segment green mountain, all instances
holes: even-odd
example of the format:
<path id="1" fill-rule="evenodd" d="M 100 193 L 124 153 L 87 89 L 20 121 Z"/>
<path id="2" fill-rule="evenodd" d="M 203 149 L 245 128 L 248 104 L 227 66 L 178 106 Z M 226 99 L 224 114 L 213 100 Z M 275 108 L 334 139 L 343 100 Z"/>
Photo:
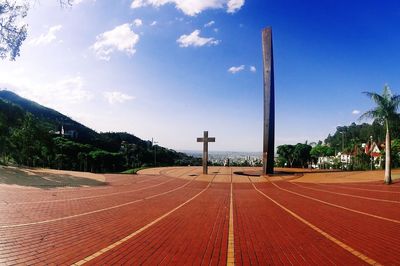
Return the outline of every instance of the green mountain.
<path id="1" fill-rule="evenodd" d="M 80 142 L 87 143 L 91 143 L 95 140 L 100 138 L 99 134 L 93 130 L 52 109 L 41 105 L 33 101 L 24 98 L 18 95 L 13 92 L 6 90 L 0 90 L 0 99 L 6 102 L 11 103 L 19 107 L 23 110 L 32 114 L 37 118 L 52 125 L 55 131 L 60 131 L 62 125 L 64 128 L 64 130 L 74 130 L 78 132 L 77 139 Z"/>
<path id="2" fill-rule="evenodd" d="M 111 171 L 119 171 L 131 168 L 149 165 L 154 165 L 154 153 L 156 157 L 156 166 L 179 165 L 200 165 L 199 159 L 159 146 L 153 147 L 151 141 L 146 141 L 126 132 L 113 132 L 99 133 L 53 109 L 46 107 L 6 90 L 0 90 L 0 163 L 8 163 L 32 166 L 36 166 L 98 172 Z"/>

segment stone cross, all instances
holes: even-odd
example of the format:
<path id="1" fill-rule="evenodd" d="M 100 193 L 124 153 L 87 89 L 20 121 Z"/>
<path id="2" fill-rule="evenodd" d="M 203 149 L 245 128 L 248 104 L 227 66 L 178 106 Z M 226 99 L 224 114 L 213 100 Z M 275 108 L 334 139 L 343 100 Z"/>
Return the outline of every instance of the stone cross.
<path id="1" fill-rule="evenodd" d="M 203 174 L 208 174 L 208 143 L 211 142 L 215 142 L 215 137 L 208 137 L 208 131 L 204 131 L 204 135 L 203 138 L 197 138 L 197 142 L 203 142 L 203 159 L 202 165 L 203 163 Z"/>
<path id="2" fill-rule="evenodd" d="M 267 27 L 262 32 L 263 61 L 264 70 L 263 74 L 264 78 L 264 121 L 263 132 L 264 130 L 263 139 L 263 174 L 273 174 L 274 156 L 274 145 L 275 123 L 275 99 L 274 76 L 274 63 L 273 56 L 272 33 L 272 27 Z"/>

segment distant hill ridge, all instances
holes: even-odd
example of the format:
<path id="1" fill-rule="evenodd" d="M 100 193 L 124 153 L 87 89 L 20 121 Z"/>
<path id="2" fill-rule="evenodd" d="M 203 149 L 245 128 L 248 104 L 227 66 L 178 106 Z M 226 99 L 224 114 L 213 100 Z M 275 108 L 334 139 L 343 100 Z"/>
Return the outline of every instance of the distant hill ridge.
<path id="1" fill-rule="evenodd" d="M 124 132 L 115 132 L 99 133 L 74 120 L 67 116 L 53 109 L 46 107 L 28 99 L 24 98 L 13 92 L 8 90 L 0 90 L 0 99 L 8 103 L 10 103 L 19 107 L 24 111 L 29 112 L 37 118 L 46 122 L 52 126 L 55 131 L 60 130 L 62 125 L 65 130 L 75 130 L 78 132 L 77 141 L 82 143 L 93 144 L 109 151 L 116 152 L 120 149 L 121 142 L 124 141 L 142 146 L 146 146 L 150 145 L 150 141 L 145 141 L 131 134 Z"/>
<path id="2" fill-rule="evenodd" d="M 75 130 L 79 132 L 78 139 L 81 142 L 86 143 L 90 142 L 99 137 L 99 133 L 87 127 L 63 114 L 57 111 L 39 104 L 35 102 L 22 97 L 13 92 L 6 90 L 0 90 L 0 98 L 6 102 L 11 103 L 18 106 L 23 109 L 23 110 L 32 114 L 39 119 L 43 120 L 53 125 L 55 130 L 59 130 L 62 124 L 66 130 Z"/>
<path id="3" fill-rule="evenodd" d="M 201 160 L 160 146 L 154 147 L 150 141 L 146 141 L 126 132 L 111 132 L 99 133 L 57 111 L 22 97 L 8 90 L 0 90 L 0 164 L 12 164 L 47 167 L 70 170 L 89 171 L 93 172 L 120 171 L 138 167 L 181 165 L 199 165 Z"/>

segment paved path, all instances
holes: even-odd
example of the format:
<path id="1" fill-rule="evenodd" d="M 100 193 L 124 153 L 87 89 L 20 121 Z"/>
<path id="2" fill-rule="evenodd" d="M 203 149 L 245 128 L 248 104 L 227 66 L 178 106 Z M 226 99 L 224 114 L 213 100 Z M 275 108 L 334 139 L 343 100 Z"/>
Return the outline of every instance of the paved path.
<path id="1" fill-rule="evenodd" d="M 47 189 L 0 185 L 0 265 L 50 264 L 65 265 L 110 265 L 114 264 L 145 265 L 267 265 L 360 265 L 371 264 L 397 265 L 400 261 L 400 182 L 387 187 L 379 182 L 347 183 L 316 183 L 296 182 L 296 176 L 250 177 L 237 175 L 233 172 L 249 169 L 213 168 L 207 176 L 201 174 L 201 167 L 148 169 L 137 175 L 105 175 L 109 186 Z"/>

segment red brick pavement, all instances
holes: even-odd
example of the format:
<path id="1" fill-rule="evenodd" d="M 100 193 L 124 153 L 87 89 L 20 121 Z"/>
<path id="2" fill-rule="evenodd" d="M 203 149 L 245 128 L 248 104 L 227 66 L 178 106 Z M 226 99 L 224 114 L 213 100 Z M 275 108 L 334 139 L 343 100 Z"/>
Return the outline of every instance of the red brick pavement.
<path id="1" fill-rule="evenodd" d="M 0 265 L 32 265 L 49 264 L 68 265 L 82 260 L 102 250 L 107 250 L 92 258 L 87 264 L 147 264 L 192 265 L 209 264 L 216 265 L 226 264 L 228 251 L 230 184 L 201 181 L 178 179 L 160 175 L 106 175 L 108 186 L 77 188 L 43 189 L 0 185 Z M 322 185 L 302 183 L 297 185 L 286 181 L 271 183 L 249 183 L 233 184 L 234 257 L 237 265 L 326 265 L 330 264 L 349 265 L 362 265 L 373 260 L 381 264 L 396 265 L 400 260 L 400 212 L 399 185 L 383 186 L 378 183 Z M 115 243 L 130 236 L 120 244 Z M 355 249 L 350 253 L 348 247 Z"/>
<path id="2" fill-rule="evenodd" d="M 307 196 L 319 199 L 333 204 L 337 204 L 344 207 L 355 210 L 391 219 L 396 219 L 400 221 L 400 200 L 395 200 L 381 199 L 373 195 L 369 195 L 361 196 L 355 195 L 349 191 L 345 193 L 337 191 L 325 190 L 324 188 L 307 185 L 292 184 L 288 187 L 285 183 L 285 188 L 297 193 Z"/>
<path id="3" fill-rule="evenodd" d="M 20 224 L 38 222 L 55 219 L 61 219 L 77 215 L 81 215 L 95 211 L 100 209 L 104 209 L 142 199 L 157 193 L 168 191 L 188 183 L 188 181 L 180 180 L 172 180 L 172 182 L 162 184 L 162 186 L 146 185 L 141 184 L 139 188 L 131 189 L 124 189 L 116 194 L 117 192 L 113 194 L 101 194 L 102 197 L 79 198 L 74 200 L 67 200 L 47 202 L 41 202 L 25 204 L 6 204 L 0 205 L 0 210 L 3 214 L 0 218 L 0 227 L 7 225 L 11 222 L 11 224 Z"/>
<path id="4" fill-rule="evenodd" d="M 98 195 L 102 193 L 106 193 L 119 192 L 133 188 L 140 188 L 141 186 L 145 186 L 149 184 L 159 184 L 159 183 L 171 179 L 161 176 L 150 176 L 140 177 L 121 175 L 108 175 L 106 181 L 112 185 L 110 186 L 84 187 L 72 188 L 74 187 L 62 188 L 55 188 L 51 189 L 47 188 L 31 188 L 16 186 L 8 186 L 4 185 L 0 186 L 0 203 L 19 203 L 52 200 L 63 199 L 67 199 L 90 196 L 91 195 Z M 122 179 L 118 180 L 118 176 Z"/>
<path id="5" fill-rule="evenodd" d="M 132 265 L 147 264 L 151 265 L 162 264 L 186 264 L 225 265 L 227 258 L 227 240 L 229 211 L 228 207 L 229 203 L 229 193 L 230 185 L 225 183 L 213 184 L 207 191 L 187 205 L 178 210 L 142 234 L 120 245 L 99 257 L 89 263 L 90 265 L 107 264 L 127 264 Z"/>
<path id="6" fill-rule="evenodd" d="M 4 224 L 0 225 L 0 233 L 5 241 L 0 243 L 0 264 L 6 262 L 13 262 L 17 263 L 21 260 L 32 260 L 30 263 L 34 264 L 39 261 L 46 263 L 68 264 L 91 254 L 100 248 L 110 244 L 129 233 L 133 230 L 141 227 L 189 198 L 207 185 L 203 182 L 189 183 L 189 181 L 179 180 L 175 180 L 175 187 L 171 189 L 162 186 L 157 188 L 152 188 L 150 193 L 147 191 L 145 195 L 147 199 L 136 202 L 116 208 L 68 219 L 52 222 L 15 227 L 8 227 L 4 228 Z M 53 213 L 48 211 L 53 209 L 52 205 L 43 206 L 43 210 L 47 213 Z M 16 225 L 20 224 L 20 220 L 14 221 L 9 220 L 6 225 L 14 224 Z M 165 193 L 157 197 L 153 196 L 161 193 Z M 28 212 L 26 215 L 34 215 Z M 169 190 L 173 191 L 165 194 Z M 82 208 L 87 208 L 84 204 Z M 102 204 L 98 207 L 104 207 Z M 57 206 L 54 211 L 58 210 Z"/>
<path id="7" fill-rule="evenodd" d="M 275 204 L 261 195 L 253 188 L 251 184 L 236 184 L 234 188 L 235 224 L 235 248 L 236 252 L 235 256 L 237 264 L 254 265 L 329 265 L 348 263 L 346 264 L 363 264 L 360 260 L 348 252 L 341 248 L 289 215 Z"/>
<path id="8" fill-rule="evenodd" d="M 391 201 L 400 202 L 400 190 L 398 190 L 394 187 L 387 188 L 386 189 L 387 185 L 379 185 L 369 186 L 366 184 L 360 184 L 360 186 L 349 185 L 341 186 L 336 186 L 324 184 L 297 183 L 292 183 L 298 186 L 308 187 L 306 188 L 313 189 L 322 190 L 328 193 L 330 192 L 346 194 L 349 194 L 353 196 L 372 198 L 374 199 Z M 364 190 L 359 190 L 362 188 Z"/>
<path id="9" fill-rule="evenodd" d="M 349 193 L 355 195 L 370 197 L 389 200 L 400 201 L 400 190 L 396 186 L 392 185 L 388 186 L 383 184 L 375 186 L 369 186 L 364 184 L 360 184 L 359 186 L 350 185 L 336 184 L 335 185 L 331 184 L 318 184 L 319 188 L 337 192 L 345 193 Z"/>
<path id="10" fill-rule="evenodd" d="M 257 185 L 261 190 L 272 198 L 310 222 L 332 235 L 336 238 L 369 257 L 383 264 L 394 264 L 400 261 L 400 254 L 396 251 L 400 243 L 400 224 L 375 218 L 336 207 L 320 203 L 320 202 L 287 192 L 279 189 L 270 183 Z M 286 182 L 276 182 L 280 187 L 294 192 L 298 187 Z M 351 200 L 343 197 L 337 197 L 335 204 L 343 206 Z M 321 192 L 319 196 L 313 197 L 320 200 L 324 198 L 324 193 Z M 304 195 L 304 191 L 297 190 L 298 193 Z M 391 205 L 395 209 L 400 210 L 398 206 Z M 368 205 L 372 206 L 376 203 L 369 202 Z M 354 201 L 359 201 L 359 199 L 354 199 Z"/>

